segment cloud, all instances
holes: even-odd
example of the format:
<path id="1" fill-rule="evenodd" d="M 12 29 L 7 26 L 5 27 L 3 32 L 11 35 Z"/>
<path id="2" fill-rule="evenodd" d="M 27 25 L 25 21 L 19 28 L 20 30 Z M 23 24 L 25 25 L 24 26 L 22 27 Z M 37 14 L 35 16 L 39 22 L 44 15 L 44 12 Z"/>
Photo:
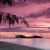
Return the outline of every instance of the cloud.
<path id="1" fill-rule="evenodd" d="M 35 27 L 33 28 L 38 28 L 37 30 L 32 29 L 34 30 L 29 30 L 29 27 L 28 29 L 27 27 L 28 30 L 25 30 L 21 28 L 4 28 L 0 29 L 1 32 L 24 32 L 35 33 L 50 33 L 50 31 L 50 27 Z M 39 29 L 40 28 L 48 28 L 49 30 L 47 31 L 48 30 L 43 30 Z M 30 27 L 30 29 L 31 29 L 31 28 Z"/>
<path id="2" fill-rule="evenodd" d="M 50 18 L 50 8 L 47 8 L 46 10 L 46 14 L 47 18 Z"/>
<path id="3" fill-rule="evenodd" d="M 50 2 L 50 0 L 32 0 L 32 2 L 37 3 L 45 3 Z"/>
<path id="4" fill-rule="evenodd" d="M 26 18 L 30 17 L 33 18 L 37 18 L 42 16 L 46 16 L 46 18 L 50 18 L 50 8 L 48 8 L 39 12 L 34 13 L 30 13 L 27 17 L 26 15 Z"/>

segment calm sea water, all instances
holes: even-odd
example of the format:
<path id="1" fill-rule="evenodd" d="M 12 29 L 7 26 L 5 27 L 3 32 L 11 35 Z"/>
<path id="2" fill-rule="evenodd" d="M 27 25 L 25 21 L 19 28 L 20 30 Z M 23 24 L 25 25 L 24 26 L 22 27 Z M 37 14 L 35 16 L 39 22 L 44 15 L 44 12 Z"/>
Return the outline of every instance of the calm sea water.
<path id="1" fill-rule="evenodd" d="M 0 41 L 2 41 L 14 44 L 22 45 L 30 47 L 37 48 L 45 50 L 50 50 L 50 39 L 30 39 L 32 38 L 28 39 L 22 39 L 18 38 L 20 39 L 0 39 Z"/>

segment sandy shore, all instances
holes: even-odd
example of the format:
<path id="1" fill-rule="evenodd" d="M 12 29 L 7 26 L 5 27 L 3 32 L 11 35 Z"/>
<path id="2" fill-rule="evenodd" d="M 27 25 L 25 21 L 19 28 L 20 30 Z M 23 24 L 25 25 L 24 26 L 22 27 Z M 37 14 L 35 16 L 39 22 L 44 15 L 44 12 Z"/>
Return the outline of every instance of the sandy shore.
<path id="1" fill-rule="evenodd" d="M 43 50 L 41 49 L 33 48 L 24 46 L 12 44 L 4 42 L 0 42 L 0 50 Z"/>

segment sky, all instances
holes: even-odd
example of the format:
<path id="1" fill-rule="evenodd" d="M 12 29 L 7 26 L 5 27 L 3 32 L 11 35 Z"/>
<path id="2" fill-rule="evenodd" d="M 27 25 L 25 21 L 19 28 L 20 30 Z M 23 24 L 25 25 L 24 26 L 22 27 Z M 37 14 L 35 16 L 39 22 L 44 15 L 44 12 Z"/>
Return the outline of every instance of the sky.
<path id="1" fill-rule="evenodd" d="M 46 32 L 45 34 L 45 36 L 49 36 L 50 33 L 50 29 L 48 29 L 48 27 L 50 27 L 50 0 L 28 0 L 25 3 L 21 0 L 20 3 L 17 4 L 18 0 L 15 0 L 15 6 L 10 7 L 9 5 L 6 5 L 5 6 L 1 4 L 0 6 L 0 10 L 1 12 L 8 13 L 9 12 L 10 14 L 15 14 L 16 16 L 19 16 L 25 18 L 26 21 L 29 23 L 29 27 L 47 27 L 47 28 L 44 29 L 44 28 L 40 29 L 41 31 L 39 31 L 40 34 L 41 32 Z M 27 32 L 29 32 L 30 31 L 31 33 L 33 32 L 34 33 L 34 32 L 32 28 L 29 28 L 29 29 L 24 25 L 23 24 L 19 24 L 19 25 L 15 24 L 15 26 L 10 26 L 14 28 L 16 27 L 16 25 L 19 27 L 22 27 L 21 29 L 24 29 L 25 31 L 24 32 L 26 32 L 26 30 L 28 30 Z M 4 24 L 3 23 L 0 25 L 0 29 L 2 29 L 2 28 L 8 28 L 8 24 Z M 26 27 L 26 29 L 24 28 L 23 27 Z M 44 36 L 44 33 L 43 33 L 43 36 Z M 47 33 L 46 31 L 48 31 Z M 39 30 L 39 29 L 36 29 Z M 31 29 L 29 30 L 29 29 Z M 36 32 L 37 32 L 37 31 Z M 23 34 L 23 33 L 22 33 Z M 38 33 L 37 33 L 38 34 Z"/>

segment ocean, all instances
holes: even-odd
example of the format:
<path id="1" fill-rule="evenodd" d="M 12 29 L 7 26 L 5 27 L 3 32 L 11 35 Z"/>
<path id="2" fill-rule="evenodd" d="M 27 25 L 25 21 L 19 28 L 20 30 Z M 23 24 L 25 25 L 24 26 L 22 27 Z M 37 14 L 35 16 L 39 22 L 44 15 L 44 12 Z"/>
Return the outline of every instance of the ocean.
<path id="1" fill-rule="evenodd" d="M 30 47 L 37 48 L 45 50 L 50 50 L 50 39 L 42 39 L 44 38 L 37 39 L 31 38 L 29 39 L 25 38 L 21 39 L 23 38 L 13 38 L 15 39 L 11 38 L 13 39 L 0 39 L 0 41 L 1 41 L 14 44 L 26 46 Z"/>

